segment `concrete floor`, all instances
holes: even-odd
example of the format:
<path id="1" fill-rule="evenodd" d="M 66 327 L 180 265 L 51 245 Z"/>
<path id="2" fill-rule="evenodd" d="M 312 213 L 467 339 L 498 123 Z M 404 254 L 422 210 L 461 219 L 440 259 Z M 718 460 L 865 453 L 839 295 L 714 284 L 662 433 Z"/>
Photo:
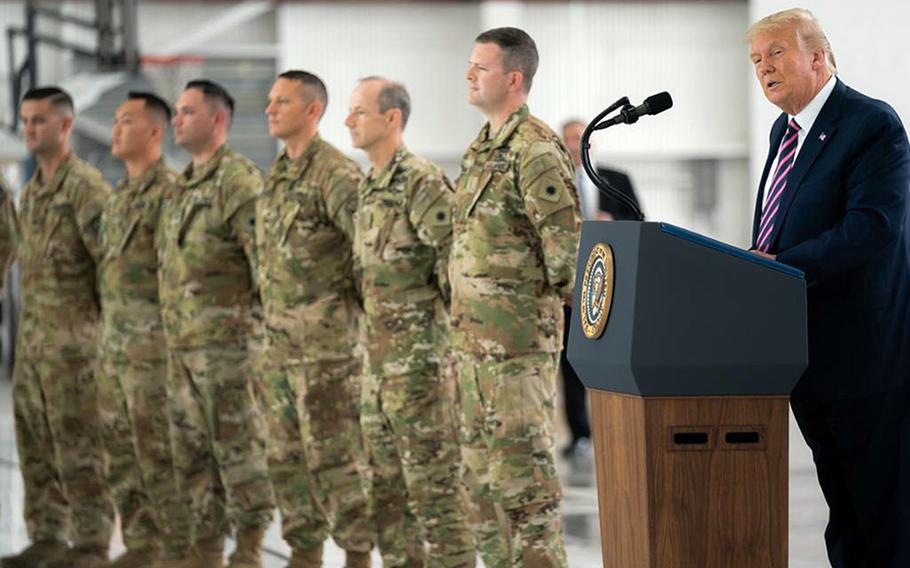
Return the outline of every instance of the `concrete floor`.
<path id="1" fill-rule="evenodd" d="M 816 482 L 814 468 L 808 451 L 791 419 L 789 538 L 790 568 L 816 568 L 827 565 L 822 537 L 826 516 L 826 508 Z M 9 382 L 0 378 L 0 556 L 12 553 L 26 546 L 28 542 L 22 517 L 22 481 L 18 469 Z M 563 511 L 569 564 L 572 568 L 590 568 L 602 566 L 601 560 L 596 491 L 589 479 L 588 486 L 570 486 L 565 483 Z M 288 549 L 282 540 L 277 525 L 271 528 L 267 540 L 266 567 L 281 568 L 285 566 Z M 327 543 L 325 564 L 326 568 L 341 567 L 343 563 L 343 553 L 331 543 Z M 123 549 L 119 534 L 114 539 L 111 550 L 112 556 L 121 553 Z M 571 474 L 569 464 L 561 463 L 560 467 L 567 481 Z M 572 475 L 573 482 L 585 481 L 584 476 Z M 374 566 L 381 566 L 378 554 L 374 552 Z"/>

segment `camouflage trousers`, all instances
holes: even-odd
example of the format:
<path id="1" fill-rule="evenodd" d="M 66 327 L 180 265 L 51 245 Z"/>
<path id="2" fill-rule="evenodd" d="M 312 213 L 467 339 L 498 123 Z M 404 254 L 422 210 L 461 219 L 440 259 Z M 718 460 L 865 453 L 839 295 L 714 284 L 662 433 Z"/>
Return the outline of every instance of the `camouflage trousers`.
<path id="1" fill-rule="evenodd" d="M 454 408 L 454 377 L 444 375 L 434 367 L 406 375 L 381 377 L 370 373 L 364 383 L 361 421 L 373 471 L 372 484 L 380 549 L 385 567 L 426 565 L 434 567 L 474 567 L 476 558 L 474 540 L 467 517 L 469 505 L 466 492 L 461 480 L 461 462 Z"/>
<path id="2" fill-rule="evenodd" d="M 71 538 L 73 545 L 107 551 L 114 521 L 114 509 L 104 481 L 104 467 L 99 434 L 97 387 L 93 359 L 67 359 L 47 356 L 42 358 L 21 358 L 16 361 L 13 373 L 13 400 L 20 466 L 24 480 L 25 498 L 25 518 L 31 542 L 54 540 L 64 542 Z"/>
<path id="3" fill-rule="evenodd" d="M 567 563 L 561 531 L 559 509 L 561 490 L 555 464 L 555 395 L 558 353 L 535 353 L 498 361 L 469 353 L 460 353 L 459 358 L 459 385 L 465 480 L 471 491 L 473 505 L 472 522 L 480 553 L 487 568 L 524 567 L 565 567 Z"/>
<path id="4" fill-rule="evenodd" d="M 356 359 L 303 362 L 291 360 L 285 355 L 266 348 L 260 366 L 262 370 L 261 396 L 268 423 L 268 464 L 281 516 L 283 537 L 292 548 L 300 550 L 313 548 L 322 544 L 330 535 L 342 549 L 368 553 L 372 548 L 374 539 L 369 517 L 369 502 L 366 483 L 366 464 L 359 422 L 360 361 Z"/>
<path id="5" fill-rule="evenodd" d="M 166 558 L 179 558 L 188 555 L 190 546 L 188 505 L 176 485 L 168 415 L 168 398 L 165 384 L 167 363 L 163 353 L 160 359 L 130 360 L 126 355 L 106 353 L 101 355 L 98 382 L 102 435 L 108 463 L 107 481 L 120 516 L 123 539 L 127 549 L 161 548 Z"/>
<path id="6" fill-rule="evenodd" d="M 254 397 L 252 361 L 248 351 L 242 346 L 219 345 L 200 349 L 169 349 L 167 376 L 167 389 L 171 407 L 171 430 L 176 478 L 180 490 L 190 507 L 191 538 L 194 543 L 228 534 L 232 525 L 238 529 L 253 529 L 269 526 L 273 515 L 274 499 L 267 466 L 263 420 Z"/>

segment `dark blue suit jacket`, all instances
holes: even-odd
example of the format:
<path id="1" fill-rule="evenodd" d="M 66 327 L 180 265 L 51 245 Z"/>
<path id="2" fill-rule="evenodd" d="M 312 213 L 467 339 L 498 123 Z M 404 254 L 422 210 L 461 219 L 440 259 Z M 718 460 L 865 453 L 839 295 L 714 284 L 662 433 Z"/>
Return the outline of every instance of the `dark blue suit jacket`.
<path id="1" fill-rule="evenodd" d="M 795 400 L 824 401 L 859 397 L 892 391 L 910 380 L 910 222 L 908 218 L 910 183 L 910 148 L 905 130 L 895 111 L 885 103 L 860 94 L 838 80 L 798 154 L 781 201 L 769 250 L 780 261 L 805 271 L 807 279 L 809 366 L 792 395 Z M 772 127 L 769 152 L 761 182 L 753 223 L 753 247 L 756 241 L 765 183 L 788 122 L 787 114 L 781 114 Z"/>

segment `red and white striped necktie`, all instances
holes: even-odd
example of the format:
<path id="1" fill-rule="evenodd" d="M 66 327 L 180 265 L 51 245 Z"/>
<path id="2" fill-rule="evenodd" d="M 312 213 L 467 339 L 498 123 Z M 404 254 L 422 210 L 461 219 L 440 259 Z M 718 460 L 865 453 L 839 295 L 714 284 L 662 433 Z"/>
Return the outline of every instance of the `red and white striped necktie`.
<path id="1" fill-rule="evenodd" d="M 801 128 L 795 120 L 791 118 L 778 153 L 778 164 L 773 177 L 763 209 L 758 234 L 756 248 L 762 252 L 767 252 L 771 243 L 770 237 L 775 227 L 775 217 L 779 209 L 782 195 L 787 185 L 787 178 L 794 165 L 797 146 L 798 135 Z"/>

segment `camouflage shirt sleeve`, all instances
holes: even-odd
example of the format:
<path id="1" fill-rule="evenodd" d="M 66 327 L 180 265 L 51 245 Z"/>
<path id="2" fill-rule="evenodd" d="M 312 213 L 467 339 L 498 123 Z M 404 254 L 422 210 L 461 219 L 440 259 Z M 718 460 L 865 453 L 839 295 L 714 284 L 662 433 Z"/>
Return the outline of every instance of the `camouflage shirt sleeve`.
<path id="1" fill-rule="evenodd" d="M 0 272 L 0 289 L 2 289 L 4 284 L 6 274 L 15 255 L 16 245 L 16 227 L 17 219 L 12 195 L 2 178 L 0 178 Z"/>
<path id="2" fill-rule="evenodd" d="M 439 288 L 447 305 L 450 298 L 450 286 L 448 274 L 449 255 L 452 242 L 452 214 L 454 203 L 454 191 L 448 179 L 440 171 L 439 175 L 431 174 L 422 177 L 416 181 L 413 191 L 409 211 L 409 221 L 421 242 L 435 250 L 436 257 L 435 272 Z"/>
<path id="3" fill-rule="evenodd" d="M 567 158 L 561 155 L 556 145 L 551 142 L 542 141 L 534 143 L 520 156 L 518 176 L 518 183 L 528 216 L 540 239 L 543 257 L 549 284 L 563 297 L 568 297 L 573 286 L 580 228 L 580 216 L 571 169 Z"/>
<path id="4" fill-rule="evenodd" d="M 102 213 L 107 200 L 111 194 L 111 188 L 100 176 L 99 179 L 86 179 L 75 186 L 72 194 L 72 201 L 75 211 L 75 219 L 82 242 L 97 266 L 103 257 L 103 247 L 100 226 Z"/>
<path id="5" fill-rule="evenodd" d="M 235 237 L 244 251 L 254 283 L 258 289 L 258 266 L 256 246 L 256 205 L 263 188 L 263 178 L 261 173 L 253 167 L 239 167 L 236 171 L 229 172 L 220 187 L 223 197 L 223 221 L 229 225 Z"/>
<path id="6" fill-rule="evenodd" d="M 360 180 L 357 176 L 346 172 L 333 175 L 324 194 L 324 198 L 327 214 L 332 223 L 342 231 L 351 243 L 354 243 L 355 234 L 354 215 L 356 211 L 358 202 L 358 187 Z"/>

